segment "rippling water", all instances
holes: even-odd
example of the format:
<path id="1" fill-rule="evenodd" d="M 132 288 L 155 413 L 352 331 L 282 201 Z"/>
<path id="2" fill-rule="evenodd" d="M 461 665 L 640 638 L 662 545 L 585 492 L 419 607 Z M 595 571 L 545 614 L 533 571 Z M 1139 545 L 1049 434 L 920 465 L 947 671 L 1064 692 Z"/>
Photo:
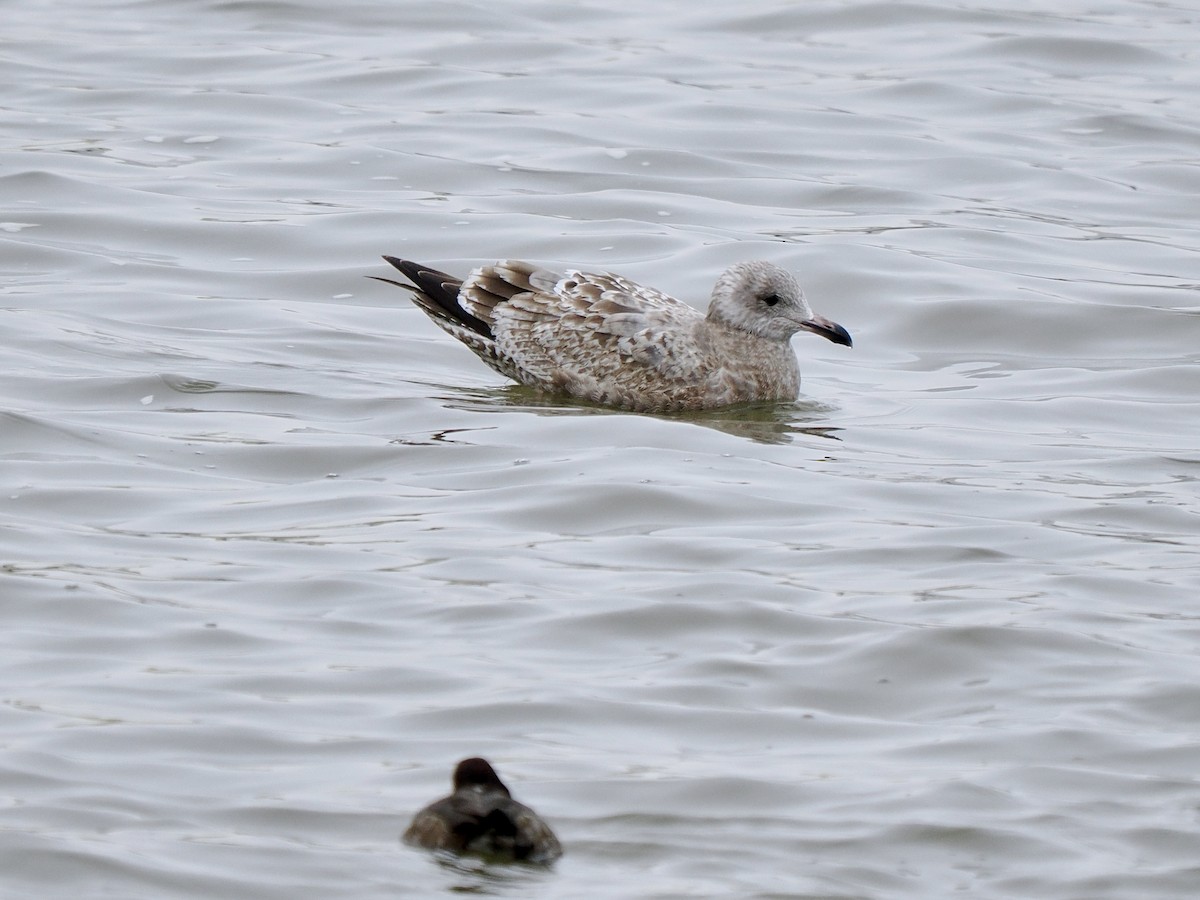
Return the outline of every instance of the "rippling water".
<path id="1" fill-rule="evenodd" d="M 534 0 L 444 4 L 33 0 L 7 10 L 3 73 L 0 544 L 4 895 L 50 897 L 421 897 L 461 891 L 511 897 L 1185 898 L 1200 884 L 1200 553 L 1200 254 L 1200 9 L 1172 2 L 918 3 L 563 4 Z M 715 275 L 732 261 L 761 256 L 800 271 L 813 306 L 851 329 L 855 350 L 797 338 L 806 383 L 798 402 L 670 418 L 571 406 L 503 383 L 384 284 L 381 252 L 405 255 L 454 271 L 507 256 L 619 271 L 703 305 Z M 552 871 L 442 864 L 397 843 L 412 811 L 446 791 L 454 761 L 486 754 L 516 792 L 554 824 L 568 853 Z"/>

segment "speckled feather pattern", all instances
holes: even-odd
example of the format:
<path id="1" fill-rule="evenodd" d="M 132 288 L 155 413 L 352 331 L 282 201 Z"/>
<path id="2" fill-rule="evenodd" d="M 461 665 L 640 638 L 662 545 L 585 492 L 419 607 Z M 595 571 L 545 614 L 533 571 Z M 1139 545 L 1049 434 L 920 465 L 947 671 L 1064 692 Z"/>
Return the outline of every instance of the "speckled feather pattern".
<path id="1" fill-rule="evenodd" d="M 385 257 L 412 281 L 413 300 L 438 325 L 472 349 L 487 364 L 506 377 L 535 388 L 626 409 L 655 412 L 704 409 L 751 401 L 795 399 L 801 378 L 789 338 L 805 327 L 848 345 L 846 330 L 814 315 L 791 274 L 768 262 L 741 263 L 724 272 L 715 285 L 707 315 L 666 294 L 614 274 L 573 271 L 559 274 L 522 261 L 508 260 L 473 270 L 463 281 L 412 262 Z"/>

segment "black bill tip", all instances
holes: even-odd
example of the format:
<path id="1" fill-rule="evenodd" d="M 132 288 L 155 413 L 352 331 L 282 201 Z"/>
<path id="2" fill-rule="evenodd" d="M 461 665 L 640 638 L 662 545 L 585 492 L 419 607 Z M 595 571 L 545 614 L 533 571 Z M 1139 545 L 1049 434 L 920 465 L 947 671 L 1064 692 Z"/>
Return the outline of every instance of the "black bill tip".
<path id="1" fill-rule="evenodd" d="M 805 329 L 834 343 L 849 347 L 853 346 L 851 335 L 844 327 L 837 323 L 820 316 L 814 316 L 813 318 L 802 323 Z"/>

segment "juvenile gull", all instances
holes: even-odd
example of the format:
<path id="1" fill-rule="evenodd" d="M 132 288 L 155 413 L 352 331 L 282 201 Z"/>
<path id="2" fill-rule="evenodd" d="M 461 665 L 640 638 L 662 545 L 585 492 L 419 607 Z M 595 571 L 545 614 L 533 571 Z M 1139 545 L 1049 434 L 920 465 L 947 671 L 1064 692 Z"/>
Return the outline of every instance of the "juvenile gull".
<path id="1" fill-rule="evenodd" d="M 618 275 L 570 270 L 561 275 L 522 261 L 508 260 L 478 268 L 462 280 L 415 262 L 383 256 L 413 284 L 379 278 L 412 291 L 414 302 L 441 328 L 461 341 L 497 372 L 527 386 L 616 407 L 649 412 L 708 409 L 741 402 L 796 399 L 801 375 L 789 338 L 802 329 L 850 347 L 851 336 L 842 326 L 813 313 L 793 275 L 767 261 L 742 262 L 729 268 L 716 281 L 706 315 L 671 296 Z"/>
<path id="2" fill-rule="evenodd" d="M 530 808 L 512 799 L 509 791 L 486 760 L 479 758 L 461 760 L 457 766 L 453 778 L 454 792 L 419 811 L 402 838 L 406 843 L 428 849 L 477 854 L 498 859 L 548 864 L 562 855 L 561 845 L 546 823 Z"/>

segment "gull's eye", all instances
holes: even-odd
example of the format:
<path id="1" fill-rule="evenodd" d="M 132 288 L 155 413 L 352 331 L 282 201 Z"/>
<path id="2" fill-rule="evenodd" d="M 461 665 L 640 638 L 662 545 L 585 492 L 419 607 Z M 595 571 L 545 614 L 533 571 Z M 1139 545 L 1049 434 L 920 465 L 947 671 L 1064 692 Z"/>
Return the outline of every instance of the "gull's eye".
<path id="1" fill-rule="evenodd" d="M 779 296 L 775 292 L 762 298 L 762 302 L 768 307 L 772 307 L 778 304 L 780 300 Z"/>

